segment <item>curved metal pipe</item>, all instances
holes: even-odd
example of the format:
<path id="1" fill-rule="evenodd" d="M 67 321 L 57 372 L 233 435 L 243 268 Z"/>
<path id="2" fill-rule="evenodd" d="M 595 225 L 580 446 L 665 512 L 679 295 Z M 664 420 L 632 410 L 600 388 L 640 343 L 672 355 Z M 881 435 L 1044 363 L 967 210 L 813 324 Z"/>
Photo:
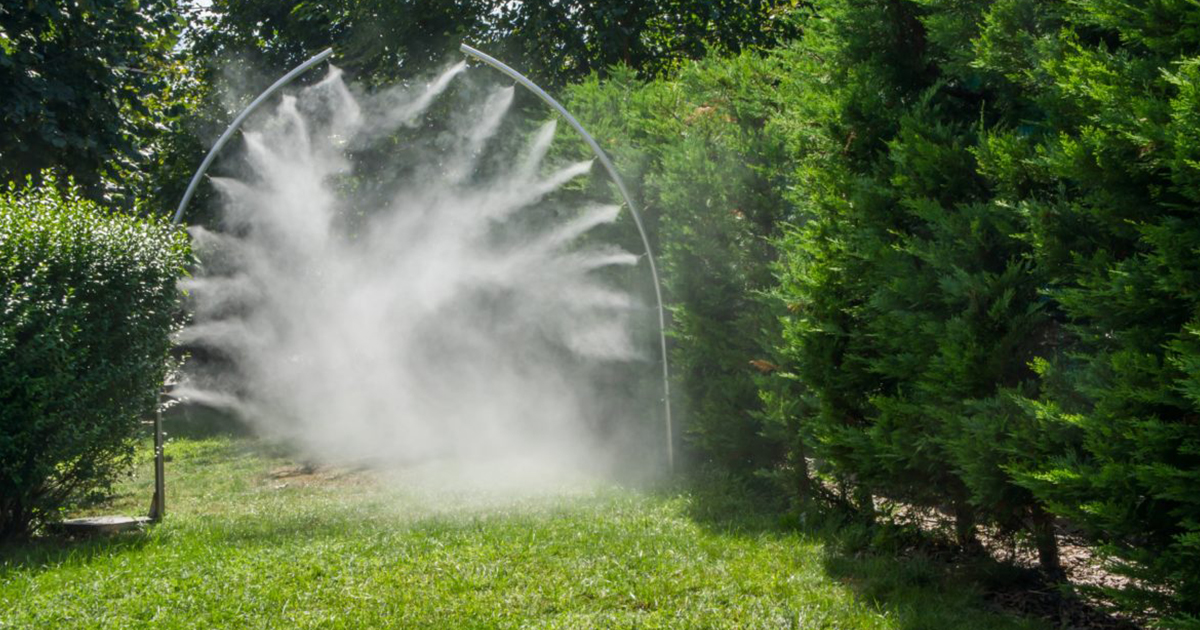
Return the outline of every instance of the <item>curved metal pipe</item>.
<path id="1" fill-rule="evenodd" d="M 643 242 L 653 280 L 658 309 L 662 362 L 667 457 L 669 469 L 674 470 L 673 434 L 670 396 L 668 356 L 666 337 L 666 317 L 660 281 L 650 243 L 640 215 L 624 183 L 612 162 L 594 139 L 564 107 L 536 84 L 506 64 L 464 43 L 460 45 L 460 51 L 473 57 L 500 71 L 527 88 L 564 117 L 569 124 L 583 137 L 616 185 L 630 211 Z"/>
<path id="2" fill-rule="evenodd" d="M 185 211 L 196 191 L 201 180 L 219 152 L 231 138 L 248 116 L 270 97 L 301 74 L 332 55 L 334 49 L 330 48 L 321 52 L 290 71 L 265 90 L 238 115 L 219 138 L 206 156 L 190 182 L 180 203 L 172 219 L 172 225 L 178 225 L 184 215 Z"/>

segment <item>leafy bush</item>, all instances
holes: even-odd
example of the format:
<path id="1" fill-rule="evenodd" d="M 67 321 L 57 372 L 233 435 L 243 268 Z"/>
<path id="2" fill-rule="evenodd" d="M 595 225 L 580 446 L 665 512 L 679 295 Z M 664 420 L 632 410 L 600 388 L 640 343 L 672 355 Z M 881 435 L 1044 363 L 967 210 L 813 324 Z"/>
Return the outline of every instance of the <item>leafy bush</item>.
<path id="1" fill-rule="evenodd" d="M 645 212 L 661 263 L 667 306 L 671 313 L 672 367 L 687 440 L 706 461 L 743 474 L 773 465 L 783 449 L 763 432 L 756 375 L 770 363 L 764 349 L 777 333 L 776 319 L 764 295 L 774 282 L 770 267 L 776 255 L 770 239 L 778 232 L 787 206 L 781 198 L 787 162 L 782 156 L 785 147 L 767 126 L 776 108 L 770 86 L 782 70 L 773 58 L 747 53 L 727 59 L 713 58 L 686 66 L 675 78 L 641 82 L 629 68 L 614 68 L 605 82 L 594 77 L 569 89 L 567 105 L 613 154 Z M 642 245 L 630 243 L 632 252 Z"/>
<path id="2" fill-rule="evenodd" d="M 1116 596 L 1134 610 L 1154 609 L 1179 627 L 1193 627 L 1200 612 L 1200 376 L 1200 186 L 1200 67 L 1194 2 L 1038 2 L 1034 0 L 823 0 L 796 11 L 805 34 L 789 47 L 686 65 L 675 77 L 644 83 L 619 70 L 571 89 L 571 105 L 631 173 L 658 240 L 674 323 L 674 355 L 691 440 L 710 461 L 743 471 L 786 465 L 799 473 L 797 495 L 840 488 L 845 500 L 871 516 L 880 498 L 951 511 L 960 543 L 971 544 L 979 524 L 1035 541 L 1045 570 L 1059 572 L 1054 519 L 1064 519 L 1112 556 L 1115 568 L 1138 578 Z M 810 468 L 833 484 L 809 485 Z M 776 283 L 762 276 L 774 264 Z M 753 360 L 767 375 L 744 368 Z"/>
<path id="3" fill-rule="evenodd" d="M 818 4 L 821 17 L 798 44 L 781 53 L 794 71 L 780 91 L 790 95 L 787 119 L 799 152 L 793 197 L 801 219 L 782 241 L 781 294 L 789 305 L 782 352 L 799 385 L 794 395 L 811 399 L 796 425 L 823 472 L 853 491 L 852 502 L 869 515 L 879 497 L 953 512 L 958 542 L 973 546 L 976 525 L 987 522 L 1011 531 L 1028 530 L 1039 538 L 1045 567 L 1057 571 L 1056 551 L 1043 508 L 1006 470 L 1014 457 L 1042 439 L 1025 429 L 1026 416 L 1012 400 L 1014 393 L 1036 389 L 1036 375 L 1027 365 L 1045 349 L 1040 342 L 1049 326 L 1019 215 L 994 202 L 987 180 L 977 172 L 975 151 L 981 126 L 1005 124 L 1009 110 L 980 106 L 996 96 L 977 68 L 959 59 L 979 5 L 903 2 L 827 2 Z"/>
<path id="4" fill-rule="evenodd" d="M 45 175 L 43 186 L 0 191 L 0 369 L 0 538 L 22 534 L 82 493 L 107 486 L 128 462 L 141 416 L 152 409 L 168 369 L 170 335 L 180 324 L 176 283 L 190 255 L 186 236 L 161 222 L 105 213 L 99 206 L 83 199 L 73 184 L 60 191 L 53 176 Z"/>

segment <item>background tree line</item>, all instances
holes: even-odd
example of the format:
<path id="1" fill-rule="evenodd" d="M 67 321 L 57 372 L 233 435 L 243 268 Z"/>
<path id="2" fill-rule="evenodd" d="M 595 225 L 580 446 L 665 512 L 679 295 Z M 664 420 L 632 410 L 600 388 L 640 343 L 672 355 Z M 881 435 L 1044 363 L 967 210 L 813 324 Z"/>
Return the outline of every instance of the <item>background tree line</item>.
<path id="1" fill-rule="evenodd" d="M 355 79 L 380 86 L 425 72 L 468 38 L 559 91 L 632 179 L 662 256 L 672 317 L 673 353 L 689 448 L 697 465 L 731 471 L 801 505 L 828 504 L 871 521 L 887 521 L 889 502 L 943 510 L 954 519 L 947 534 L 964 548 L 976 548 L 980 526 L 1030 542 L 1049 576 L 1061 575 L 1055 534 L 1065 527 L 1085 538 L 1135 581 L 1110 596 L 1173 627 L 1200 627 L 1200 253 L 1200 6 L 1193 0 L 819 0 L 812 2 L 694 1 L 517 3 L 478 1 L 214 2 L 204 10 L 161 3 L 4 1 L 0 19 L 0 103 L 0 175 L 12 181 L 51 165 L 75 176 L 95 199 L 156 214 L 171 206 L 204 148 L 235 107 L 220 100 L 232 81 L 262 82 L 330 44 Z"/>
<path id="2" fill-rule="evenodd" d="M 0 181 L 18 181 L 52 167 L 82 183 L 87 195 L 126 207 L 149 202 L 156 213 L 180 197 L 195 163 L 242 104 L 229 98 L 257 93 L 281 73 L 328 46 L 337 50 L 337 64 L 363 84 L 382 85 L 413 78 L 447 61 L 462 41 L 471 41 L 510 61 L 550 88 L 622 64 L 639 69 L 645 77 L 663 74 L 712 48 L 732 52 L 786 38 L 790 22 L 782 19 L 786 0 L 655 0 L 643 2 L 572 0 L 530 3 L 501 0 L 333 0 L 181 2 L 177 0 L 3 0 L 0 4 L 0 85 L 6 86 L 0 112 Z"/>

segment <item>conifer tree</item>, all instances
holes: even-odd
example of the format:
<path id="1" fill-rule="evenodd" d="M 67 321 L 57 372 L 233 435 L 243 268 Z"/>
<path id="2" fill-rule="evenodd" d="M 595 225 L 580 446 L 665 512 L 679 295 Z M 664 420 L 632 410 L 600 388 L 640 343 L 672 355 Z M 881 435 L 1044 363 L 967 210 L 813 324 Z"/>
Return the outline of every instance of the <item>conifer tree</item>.
<path id="1" fill-rule="evenodd" d="M 796 86 L 799 99 L 823 105 L 794 110 L 798 119 L 816 122 L 820 132 L 806 136 L 806 156 L 797 173 L 796 201 L 802 212 L 801 222 L 785 240 L 781 282 L 793 314 L 786 319 L 786 340 L 799 380 L 815 400 L 812 413 L 799 422 L 808 444 L 834 478 L 854 488 L 858 509 L 870 513 L 877 498 L 900 500 L 913 505 L 943 508 L 954 515 L 957 541 L 973 546 L 976 526 L 982 522 L 1034 533 L 1045 569 L 1058 573 L 1056 545 L 1046 515 L 1028 489 L 1016 484 L 1006 469 L 1042 437 L 1026 429 L 1029 418 L 1014 401 L 1015 394 L 1038 389 L 1031 361 L 1046 351 L 1044 340 L 1053 323 L 1038 292 L 1040 283 L 1019 211 L 999 203 L 979 166 L 978 150 L 986 130 L 1011 124 L 1005 88 L 972 64 L 969 52 L 987 2 L 827 2 L 817 5 L 822 20 L 789 55 L 823 57 Z"/>
<path id="2" fill-rule="evenodd" d="M 1064 325 L 1057 352 L 1041 365 L 1045 394 L 1027 406 L 1048 431 L 1072 437 L 1070 449 L 1017 468 L 1021 482 L 1120 559 L 1119 567 L 1140 580 L 1120 595 L 1133 607 L 1167 613 L 1179 627 L 1200 627 L 1200 400 L 1197 389 L 1200 361 L 1200 176 L 1200 7 L 1190 2 L 1094 2 L 1058 6 L 1055 13 L 1035 2 L 998 3 L 979 42 L 980 55 L 1030 95 L 1028 126 L 994 134 L 987 143 L 990 177 L 1026 217 L 1037 264 L 1047 278 L 1044 292 L 1061 310 Z M 1013 26 L 1021 21 L 1035 26 L 1028 42 L 1013 41 Z"/>

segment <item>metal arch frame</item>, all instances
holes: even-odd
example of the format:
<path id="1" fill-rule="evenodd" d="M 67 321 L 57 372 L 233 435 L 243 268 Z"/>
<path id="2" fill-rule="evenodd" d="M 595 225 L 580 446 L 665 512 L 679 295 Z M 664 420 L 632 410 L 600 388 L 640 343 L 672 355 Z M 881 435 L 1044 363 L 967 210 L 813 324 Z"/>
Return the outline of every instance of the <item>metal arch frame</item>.
<path id="1" fill-rule="evenodd" d="M 666 338 L 666 314 L 658 271 L 650 242 L 639 212 L 626 186 L 611 161 L 595 140 L 561 104 L 533 82 L 506 64 L 464 43 L 460 47 L 460 51 L 475 58 L 496 69 L 523 85 L 559 113 L 576 130 L 589 146 L 616 185 L 630 212 L 643 242 L 653 281 L 658 310 L 663 380 L 663 399 L 668 467 L 674 471 L 674 448 L 668 354 Z M 324 50 L 293 69 L 275 82 L 239 113 L 209 151 L 191 180 L 172 218 L 172 225 L 179 225 L 202 179 L 220 151 L 250 115 L 269 98 L 300 75 L 332 55 L 333 48 Z M 157 447 L 156 460 L 162 460 L 162 449 Z M 160 462 L 155 471 L 162 470 Z"/>
<path id="2" fill-rule="evenodd" d="M 674 453 L 668 356 L 666 336 L 666 312 L 662 295 L 661 284 L 650 242 L 639 212 L 627 188 L 610 159 L 595 140 L 565 108 L 545 91 L 523 75 L 502 62 L 464 43 L 460 47 L 460 51 L 479 60 L 510 77 L 531 91 L 561 115 L 584 139 L 616 185 L 630 212 L 643 242 L 653 281 L 658 310 L 662 361 L 665 424 L 668 467 L 674 471 Z"/>

